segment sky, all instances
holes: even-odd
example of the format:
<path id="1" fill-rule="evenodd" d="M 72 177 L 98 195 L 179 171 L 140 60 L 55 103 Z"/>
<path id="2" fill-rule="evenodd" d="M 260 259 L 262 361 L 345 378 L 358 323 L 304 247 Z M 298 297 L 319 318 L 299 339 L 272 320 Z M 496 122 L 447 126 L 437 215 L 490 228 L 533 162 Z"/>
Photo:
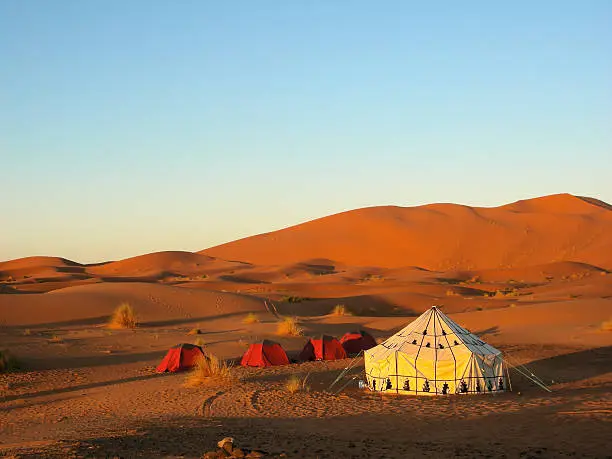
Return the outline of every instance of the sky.
<path id="1" fill-rule="evenodd" d="M 129 0 L 1 0 L 0 11 L 0 260 L 37 255 L 61 256 L 82 262 L 118 259 L 159 250 L 196 250 L 355 208 L 378 205 L 412 206 L 435 202 L 452 202 L 480 206 L 495 206 L 531 197 L 564 192 L 612 201 L 612 2 L 607 0 L 514 2 L 464 1 L 254 0 Z"/>

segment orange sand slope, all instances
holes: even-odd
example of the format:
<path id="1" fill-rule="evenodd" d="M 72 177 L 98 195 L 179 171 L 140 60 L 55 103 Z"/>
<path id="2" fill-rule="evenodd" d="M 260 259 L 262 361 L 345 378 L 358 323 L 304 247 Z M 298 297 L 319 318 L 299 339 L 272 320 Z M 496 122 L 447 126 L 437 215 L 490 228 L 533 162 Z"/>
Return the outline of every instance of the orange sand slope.
<path id="1" fill-rule="evenodd" d="M 293 263 L 312 258 L 325 258 L 355 266 L 401 267 L 411 265 L 433 270 L 505 268 L 542 264 L 564 260 L 583 262 L 608 269 L 612 268 L 612 206 L 594 199 L 562 194 L 516 202 L 512 204 L 495 208 L 480 208 L 449 204 L 435 204 L 408 208 L 388 206 L 359 209 L 330 216 L 274 232 L 246 238 L 204 250 L 200 254 L 227 259 L 237 259 L 259 265 L 280 265 Z"/>
<path id="2" fill-rule="evenodd" d="M 97 284 L 71 287 L 43 294 L 29 295 L 0 295 L 1 326 L 49 327 L 67 325 L 92 325 L 105 323 L 115 308 L 122 302 L 127 302 L 133 306 L 138 314 L 141 325 L 160 326 L 164 324 L 171 325 L 175 322 L 195 322 L 199 319 L 239 316 L 252 312 L 259 314 L 266 314 L 266 309 L 262 300 L 237 294 L 186 289 L 171 286 L 141 283 L 101 283 Z"/>

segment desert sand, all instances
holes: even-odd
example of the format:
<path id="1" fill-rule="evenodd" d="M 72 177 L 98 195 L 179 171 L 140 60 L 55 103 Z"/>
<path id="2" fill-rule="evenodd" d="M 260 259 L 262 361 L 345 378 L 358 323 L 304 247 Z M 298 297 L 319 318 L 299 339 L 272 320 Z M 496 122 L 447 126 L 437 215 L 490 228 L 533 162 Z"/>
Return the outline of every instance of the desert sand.
<path id="1" fill-rule="evenodd" d="M 235 437 L 237 444 L 291 457 L 324 458 L 351 457 L 610 457 L 612 450 L 612 207 L 596 199 L 556 194 L 489 209 L 442 203 L 411 208 L 385 207 L 359 209 L 193 253 L 173 251 L 153 253 L 122 260 L 89 265 L 57 257 L 33 257 L 0 262 L 0 350 L 9 350 L 23 366 L 19 371 L 0 374 L 0 455 L 19 457 L 200 457 L 225 436 Z M 524 364 L 550 386 L 550 394 L 517 373 L 512 373 L 513 391 L 497 396 L 458 396 L 423 398 L 374 394 L 356 387 L 361 363 L 343 379 L 346 388 L 338 392 L 325 389 L 352 360 L 301 363 L 265 369 L 233 368 L 234 383 L 185 387 L 185 374 L 158 374 L 153 371 L 171 345 L 198 342 L 220 358 L 236 361 L 253 341 L 269 338 L 279 342 L 295 358 L 308 336 L 323 333 L 338 336 L 355 329 L 367 330 L 381 342 L 434 304 L 453 319 L 505 353 L 512 362 Z M 133 330 L 108 329 L 109 316 L 120 303 L 129 303 L 137 313 L 139 326 Z M 283 316 L 297 316 L 305 336 L 276 336 L 276 326 Z M 286 392 L 284 384 L 290 375 L 308 376 L 310 391 Z M 345 305 L 346 315 L 330 314 L 337 304 Z M 248 324 L 242 320 L 252 312 L 260 321 Z"/>

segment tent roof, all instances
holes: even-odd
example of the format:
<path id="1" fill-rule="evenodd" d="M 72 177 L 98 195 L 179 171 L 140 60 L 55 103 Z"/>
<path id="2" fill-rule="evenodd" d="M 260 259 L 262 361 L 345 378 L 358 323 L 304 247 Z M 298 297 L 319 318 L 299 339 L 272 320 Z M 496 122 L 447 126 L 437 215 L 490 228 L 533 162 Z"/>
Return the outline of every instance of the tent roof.
<path id="1" fill-rule="evenodd" d="M 454 359 L 454 353 L 467 350 L 472 353 L 484 356 L 492 356 L 502 354 L 499 350 L 489 345 L 442 313 L 435 305 L 404 328 L 377 346 L 367 352 L 377 359 L 384 358 L 391 353 L 398 352 L 409 355 L 419 355 L 430 354 L 430 352 L 425 353 L 420 351 L 435 351 L 435 359 L 438 360 L 447 358 Z"/>

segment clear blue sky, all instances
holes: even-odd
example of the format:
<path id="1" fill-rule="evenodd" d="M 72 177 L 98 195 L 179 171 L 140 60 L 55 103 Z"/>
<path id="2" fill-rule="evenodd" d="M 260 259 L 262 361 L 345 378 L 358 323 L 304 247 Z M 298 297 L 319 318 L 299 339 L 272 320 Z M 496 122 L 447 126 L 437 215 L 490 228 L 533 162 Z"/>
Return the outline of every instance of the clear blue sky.
<path id="1" fill-rule="evenodd" d="M 564 192 L 612 200 L 612 1 L 417 1 L 279 0 L 236 1 L 2 0 L 0 6 L 0 260 L 33 255 L 58 255 L 86 262 L 120 258 L 158 250 L 195 250 L 353 208 L 389 204 L 408 206 L 438 201 L 491 206 L 540 195 Z"/>

